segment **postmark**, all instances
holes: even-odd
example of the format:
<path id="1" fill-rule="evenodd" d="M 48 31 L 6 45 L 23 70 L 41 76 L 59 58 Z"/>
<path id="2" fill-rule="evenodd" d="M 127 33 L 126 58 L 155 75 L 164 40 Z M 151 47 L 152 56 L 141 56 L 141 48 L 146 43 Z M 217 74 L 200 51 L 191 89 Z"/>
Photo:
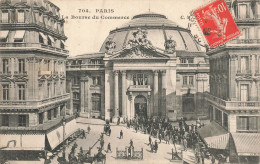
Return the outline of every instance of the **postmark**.
<path id="1" fill-rule="evenodd" d="M 210 47 L 210 48 L 214 48 L 240 35 L 240 32 L 228 8 L 224 0 L 217 0 L 203 7 L 198 9 L 193 12 L 199 25 L 199 26 L 203 33 Z"/>

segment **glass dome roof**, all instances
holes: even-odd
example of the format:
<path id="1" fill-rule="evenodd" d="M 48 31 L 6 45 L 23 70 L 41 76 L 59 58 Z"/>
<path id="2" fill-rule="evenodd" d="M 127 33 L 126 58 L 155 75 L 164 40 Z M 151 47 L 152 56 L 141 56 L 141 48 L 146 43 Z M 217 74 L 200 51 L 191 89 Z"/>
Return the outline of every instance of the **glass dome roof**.
<path id="1" fill-rule="evenodd" d="M 166 40 L 170 39 L 170 38 L 176 42 L 175 50 L 180 50 L 192 52 L 202 52 L 199 46 L 194 39 L 189 30 L 179 27 L 176 23 L 172 21 L 167 19 L 166 16 L 151 12 L 147 12 L 149 13 L 140 14 L 133 17 L 132 20 L 118 28 L 112 30 L 104 42 L 99 52 L 106 52 L 105 44 L 108 40 L 112 40 L 116 43 L 116 47 L 113 51 L 118 51 L 123 49 L 128 43 L 128 41 L 134 38 L 133 33 L 137 31 L 138 28 L 142 29 L 147 31 L 147 39 L 151 41 L 152 45 L 157 48 L 164 50 L 165 49 L 164 44 Z"/>

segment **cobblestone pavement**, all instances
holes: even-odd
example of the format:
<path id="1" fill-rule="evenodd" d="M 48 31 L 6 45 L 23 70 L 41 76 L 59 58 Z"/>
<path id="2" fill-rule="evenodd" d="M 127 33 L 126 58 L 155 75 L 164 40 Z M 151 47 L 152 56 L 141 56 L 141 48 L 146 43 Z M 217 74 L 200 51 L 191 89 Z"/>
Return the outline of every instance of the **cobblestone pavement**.
<path id="1" fill-rule="evenodd" d="M 148 163 L 155 164 L 160 162 L 160 164 L 177 163 L 182 163 L 181 161 L 177 162 L 170 162 L 171 158 L 171 154 L 172 148 L 174 148 L 173 144 L 165 144 L 165 140 L 160 144 L 159 144 L 157 153 L 150 153 L 150 147 L 148 144 L 148 135 L 140 132 L 135 132 L 132 128 L 128 129 L 124 126 L 111 126 L 111 137 L 104 135 L 104 140 L 105 142 L 104 147 L 105 151 L 109 142 L 111 143 L 112 153 L 107 153 L 103 151 L 107 155 L 106 163 L 111 164 L 134 163 Z M 90 134 L 86 134 L 86 139 L 78 139 L 75 141 L 78 145 L 75 155 L 79 152 L 80 146 L 84 150 L 88 150 L 98 139 L 103 131 L 103 124 L 90 124 L 91 130 Z M 140 150 L 143 148 L 144 155 L 142 160 L 122 160 L 116 159 L 116 147 L 120 150 L 124 150 L 127 145 L 128 147 L 131 139 L 133 140 L 135 150 Z M 78 128 L 85 129 L 83 130 L 87 131 L 88 124 L 88 120 L 87 123 L 78 123 Z M 97 153 L 97 147 L 100 147 L 99 141 L 95 146 L 91 152 L 91 156 Z M 71 148 L 74 143 L 71 143 L 66 149 L 66 156 L 70 152 Z M 177 151 L 181 152 L 183 146 L 179 145 L 176 145 Z M 120 130 L 123 130 L 123 139 L 119 139 Z M 57 163 L 57 156 L 52 159 L 52 163 Z M 153 138 L 153 142 L 157 139 Z M 79 119 L 82 121 L 82 118 Z"/>

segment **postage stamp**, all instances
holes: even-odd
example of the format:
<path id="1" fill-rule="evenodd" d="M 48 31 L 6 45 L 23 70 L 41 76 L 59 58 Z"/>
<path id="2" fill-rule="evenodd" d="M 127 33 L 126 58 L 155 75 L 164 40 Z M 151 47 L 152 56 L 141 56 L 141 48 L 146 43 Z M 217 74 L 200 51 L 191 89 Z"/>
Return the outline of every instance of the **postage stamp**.
<path id="1" fill-rule="evenodd" d="M 214 48 L 240 35 L 240 32 L 228 8 L 224 0 L 217 0 L 203 7 L 198 9 L 193 12 L 199 25 L 199 26 L 203 33 L 210 47 L 210 48 Z"/>

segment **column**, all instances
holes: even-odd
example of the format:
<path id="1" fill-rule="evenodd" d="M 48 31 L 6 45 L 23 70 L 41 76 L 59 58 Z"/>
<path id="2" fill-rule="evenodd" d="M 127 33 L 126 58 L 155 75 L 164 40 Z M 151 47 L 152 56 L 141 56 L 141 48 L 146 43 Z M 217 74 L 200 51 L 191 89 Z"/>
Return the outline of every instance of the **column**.
<path id="1" fill-rule="evenodd" d="M 81 110 L 80 109 L 81 113 L 84 113 L 84 94 L 85 88 L 84 90 L 85 84 L 84 86 L 84 81 L 81 77 L 80 86 L 80 96 Z"/>
<path id="2" fill-rule="evenodd" d="M 257 101 L 257 89 L 256 82 L 254 79 L 251 84 L 251 88 L 250 101 Z"/>
<path id="3" fill-rule="evenodd" d="M 153 71 L 154 75 L 154 82 L 153 86 L 154 84 L 153 88 L 154 90 L 153 89 L 154 97 L 154 109 L 153 107 L 154 110 L 153 115 L 157 116 L 158 114 L 158 70 L 154 70 L 156 71 Z"/>
<path id="4" fill-rule="evenodd" d="M 88 113 L 88 117 L 90 117 L 91 113 L 90 114 L 90 109 L 88 109 L 88 96 L 89 98 L 88 93 L 88 88 L 89 90 L 88 83 L 88 77 L 85 77 L 84 82 L 84 112 L 87 112 Z"/>
<path id="5" fill-rule="evenodd" d="M 69 107 L 70 105 L 69 114 L 72 115 L 73 115 L 73 98 L 72 85 L 72 80 L 70 79 L 68 79 L 68 83 L 70 96 Z"/>
<path id="6" fill-rule="evenodd" d="M 126 71 L 123 71 L 121 72 L 122 76 L 122 117 L 126 117 Z"/>
<path id="7" fill-rule="evenodd" d="M 161 101 L 162 106 L 161 104 L 162 112 L 162 116 L 166 116 L 167 115 L 166 108 L 166 70 L 162 70 L 161 72 L 162 78 L 162 93 L 161 97 L 162 96 L 161 98 L 162 102 Z"/>
<path id="8" fill-rule="evenodd" d="M 252 55 L 251 59 L 250 63 L 251 61 L 251 72 L 254 77 L 254 75 L 256 70 L 255 61 L 256 58 L 254 57 L 257 55 Z"/>
<path id="9" fill-rule="evenodd" d="M 57 110 L 57 118 L 61 117 L 60 116 L 60 105 L 59 105 L 56 110 Z"/>
<path id="10" fill-rule="evenodd" d="M 114 117 L 116 117 L 116 119 L 119 115 L 119 106 L 118 91 L 118 71 L 114 71 Z"/>

